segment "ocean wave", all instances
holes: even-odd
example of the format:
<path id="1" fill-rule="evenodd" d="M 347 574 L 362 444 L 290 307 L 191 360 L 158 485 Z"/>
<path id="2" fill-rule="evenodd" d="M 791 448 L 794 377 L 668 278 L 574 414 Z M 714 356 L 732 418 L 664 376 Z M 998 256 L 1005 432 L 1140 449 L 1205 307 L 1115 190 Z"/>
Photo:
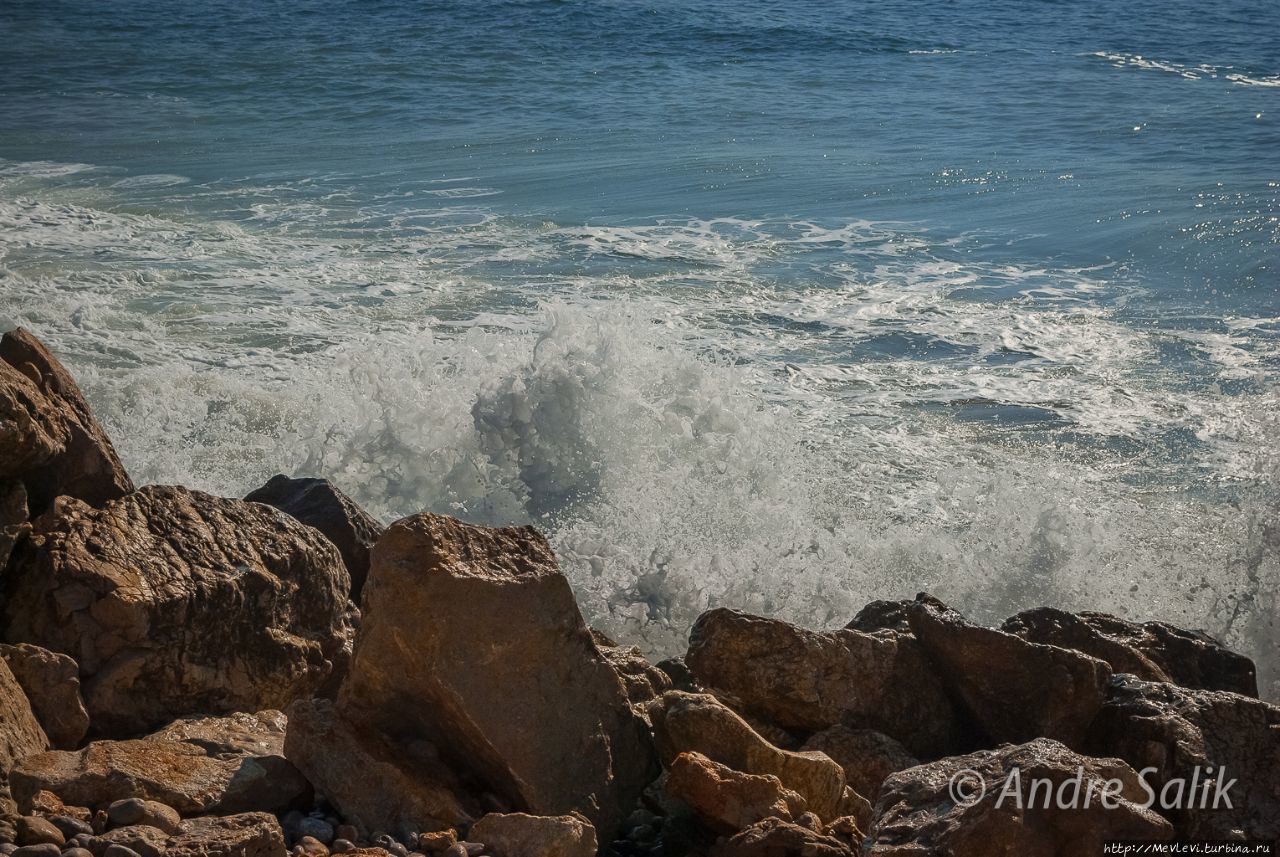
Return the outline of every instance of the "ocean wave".
<path id="1" fill-rule="evenodd" d="M 712 605 L 733 605 L 819 626 L 841 625 L 865 600 L 931 590 L 991 620 L 1038 602 L 1205 625 L 1272 665 L 1280 562 L 1262 534 L 1274 516 L 1269 485 L 1276 464 L 1275 319 L 1245 317 L 1208 332 L 1128 323 L 1119 309 L 1142 293 L 1111 269 L 992 263 L 967 252 L 971 239 L 894 223 L 699 219 L 582 226 L 450 206 L 415 208 L 378 199 L 352 207 L 339 190 L 301 194 L 287 183 L 262 187 L 183 185 L 180 205 L 141 216 L 114 209 L 117 176 L 89 174 L 75 186 L 0 197 L 0 322 L 30 324 L 66 355 L 139 482 L 179 482 L 230 496 L 245 493 L 276 471 L 327 475 L 385 520 L 426 508 L 488 523 L 531 521 L 547 530 L 592 622 L 655 652 L 677 651 L 695 615 Z M 1188 368 L 1168 370 L 1173 351 Z"/>

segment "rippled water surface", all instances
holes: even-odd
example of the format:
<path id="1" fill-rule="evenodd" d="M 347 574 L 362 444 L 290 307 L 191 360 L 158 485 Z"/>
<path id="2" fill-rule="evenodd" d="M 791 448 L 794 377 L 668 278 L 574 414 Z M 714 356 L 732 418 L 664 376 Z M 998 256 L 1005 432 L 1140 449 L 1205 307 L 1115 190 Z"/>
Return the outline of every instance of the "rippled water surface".
<path id="1" fill-rule="evenodd" d="M 1280 351 L 1280 10 L 1271 0 L 1092 2 L 610 2 L 7 2 L 0 20 L 0 322 L 28 324 L 65 353 L 139 481 L 179 482 L 234 496 L 278 472 L 326 474 L 386 520 L 427 507 L 482 522 L 534 522 L 548 531 L 592 621 L 656 651 L 678 650 L 693 616 L 725 603 L 821 626 L 842 625 L 865 600 L 931 590 L 985 620 L 1040 602 L 1205 627 L 1258 657 L 1274 681 L 1280 534 L 1274 509 Z"/>

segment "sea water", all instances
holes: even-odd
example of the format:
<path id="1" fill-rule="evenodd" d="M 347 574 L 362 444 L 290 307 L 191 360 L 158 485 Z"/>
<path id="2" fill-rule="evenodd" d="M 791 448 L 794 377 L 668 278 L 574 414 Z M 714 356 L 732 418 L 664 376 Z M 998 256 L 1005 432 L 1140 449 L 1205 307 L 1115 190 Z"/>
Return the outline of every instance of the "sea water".
<path id="1" fill-rule="evenodd" d="M 1275 512 L 1280 403 L 1280 6 L 1271 0 L 762 2 L 671 0 L 120 2 L 6 0 L 0 4 L 0 323 L 27 325 L 51 343 L 77 375 L 135 478 L 240 496 L 276 472 L 329 477 L 384 521 L 427 508 L 482 523 L 533 523 L 547 532 L 591 622 L 656 654 L 679 651 L 698 612 L 725 604 L 819 627 L 841 627 L 865 601 L 930 591 L 984 622 L 1042 603 L 1202 627 L 1261 660 L 1265 686 L 1277 680 L 1280 520 Z"/>

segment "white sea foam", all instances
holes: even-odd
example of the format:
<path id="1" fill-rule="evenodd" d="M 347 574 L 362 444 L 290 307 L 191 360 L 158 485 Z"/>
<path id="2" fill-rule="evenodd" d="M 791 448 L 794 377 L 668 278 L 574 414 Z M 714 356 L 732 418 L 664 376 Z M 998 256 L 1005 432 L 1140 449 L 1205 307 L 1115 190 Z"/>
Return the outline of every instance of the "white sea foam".
<path id="1" fill-rule="evenodd" d="M 1038 603 L 1169 619 L 1224 634 L 1271 666 L 1280 561 L 1263 531 L 1275 519 L 1267 493 L 1277 432 L 1275 318 L 1238 318 L 1209 333 L 1126 324 L 1114 307 L 1139 293 L 1100 270 L 989 265 L 946 252 L 956 238 L 938 239 L 900 224 L 817 224 L 724 220 L 585 226 L 510 220 L 469 208 L 350 207 L 289 196 L 290 188 L 194 188 L 223 215 L 135 215 L 114 210 L 99 182 L 56 190 L 58 171 L 36 166 L 17 180 L 27 196 L 0 194 L 0 321 L 30 324 L 66 354 L 137 478 L 240 495 L 278 471 L 327 475 L 385 520 L 426 507 L 488 523 L 533 521 L 548 531 L 593 623 L 664 653 L 679 649 L 693 617 L 710 605 L 729 604 L 820 626 L 842 625 L 864 601 L 930 589 L 986 620 Z M 1170 346 L 1181 346 L 1195 373 L 1175 374 L 1165 367 Z"/>

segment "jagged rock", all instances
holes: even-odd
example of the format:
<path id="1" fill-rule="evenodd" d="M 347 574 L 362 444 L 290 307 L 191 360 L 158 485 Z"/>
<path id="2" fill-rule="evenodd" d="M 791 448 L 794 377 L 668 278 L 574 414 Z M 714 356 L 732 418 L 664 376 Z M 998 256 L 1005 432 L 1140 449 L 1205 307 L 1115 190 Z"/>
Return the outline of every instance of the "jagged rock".
<path id="1" fill-rule="evenodd" d="M 386 528 L 362 509 L 349 497 L 326 480 L 318 478 L 300 478 L 294 479 L 278 474 L 261 487 L 245 496 L 245 500 L 270 505 L 317 529 L 336 545 L 350 575 L 352 600 L 358 605 L 369 568 L 370 550 Z"/>
<path id="2" fill-rule="evenodd" d="M 441 516 L 424 514 L 404 519 L 391 526 L 375 546 L 351 671 L 339 697 L 343 715 L 351 721 L 374 726 L 387 735 L 418 735 L 428 740 L 515 809 L 552 816 L 579 810 L 593 823 L 603 841 L 609 841 L 657 769 L 647 726 L 629 703 L 622 681 L 595 644 L 547 541 L 531 527 L 486 529 Z"/>
<path id="3" fill-rule="evenodd" d="M 4 570 L 14 546 L 30 530 L 25 488 L 19 480 L 0 480 L 0 573 Z"/>
<path id="4" fill-rule="evenodd" d="M 923 595 L 906 608 L 908 623 L 952 695 L 988 737 L 997 742 L 1022 742 L 1045 736 L 1079 748 L 1089 725 L 1101 705 L 1111 670 L 1104 661 L 1068 649 L 1034 643 L 1001 631 L 974 625 L 937 600 Z"/>
<path id="5" fill-rule="evenodd" d="M 176 739 L 184 727 L 180 725 L 144 739 L 92 742 L 80 751 L 55 751 L 24 757 L 11 774 L 12 791 L 20 806 L 30 806 L 40 791 L 49 791 L 66 803 L 102 810 L 117 801 L 133 798 L 160 801 L 187 815 L 211 812 L 234 813 L 252 809 L 281 810 L 309 798 L 311 787 L 295 767 L 274 750 L 261 751 L 252 749 L 228 750 L 235 737 L 226 742 Z M 244 730 L 248 715 L 227 718 L 231 734 Z M 216 732 L 213 719 L 198 721 L 206 734 Z M 280 741 L 264 727 L 263 742 Z M 269 724 L 274 713 L 266 712 L 256 717 Z"/>
<path id="6" fill-rule="evenodd" d="M 300 700 L 291 707 L 284 753 L 364 837 L 375 831 L 434 830 L 467 825 L 480 812 L 456 778 L 425 741 L 400 746 L 388 741 L 366 723 L 350 724 L 336 712 L 333 703 L 325 700 Z"/>
<path id="7" fill-rule="evenodd" d="M 1174 831 L 1167 821 L 1141 805 L 1145 798 L 1136 772 L 1121 760 L 1082 757 L 1055 740 L 1038 739 L 1023 745 L 1008 745 L 963 756 L 951 757 L 893 774 L 882 784 L 876 815 L 862 853 L 871 857 L 944 854 L 954 857 L 1015 857 L 1055 857 L 1079 854 L 1101 854 L 1105 841 L 1123 839 L 1168 840 Z M 1112 806 L 1102 803 L 1103 784 L 1115 780 L 1109 790 Z M 1080 779 L 1078 798 L 1071 782 Z"/>
<path id="8" fill-rule="evenodd" d="M 732 769 L 746 774 L 775 776 L 786 787 L 801 795 L 806 800 L 806 808 L 827 820 L 852 813 L 860 801 L 847 793 L 845 775 L 840 766 L 823 753 L 801 753 L 785 751 L 772 745 L 756 732 L 740 717 L 710 694 L 693 694 L 670 690 L 652 710 L 656 742 L 662 760 L 669 765 L 681 753 L 696 752 Z"/>
<path id="9" fill-rule="evenodd" d="M 889 630 L 869 633 L 853 630 L 818 632 L 732 610 L 715 608 L 699 617 L 693 629 L 686 662 L 697 682 L 715 692 L 726 692 L 741 702 L 744 713 L 801 733 L 817 732 L 839 723 L 881 731 L 897 739 L 919 756 L 941 755 L 967 743 L 954 706 L 914 637 Z"/>
<path id="10" fill-rule="evenodd" d="M 1153 805 L 1174 822 L 1180 836 L 1191 839 L 1280 838 L 1280 707 L 1238 694 L 1192 689 L 1165 683 L 1150 683 L 1122 674 L 1113 678 L 1109 695 L 1092 726 L 1088 744 L 1092 752 L 1118 756 L 1143 773 L 1155 800 Z"/>
<path id="11" fill-rule="evenodd" d="M 1076 650 L 1108 662 L 1114 672 L 1132 674 L 1145 681 L 1170 682 L 1196 689 L 1228 691 L 1254 697 L 1258 696 L 1256 669 L 1251 659 L 1230 651 L 1204 632 L 1183 630 L 1162 622 L 1133 623 L 1104 613 L 1086 612 L 1075 614 L 1047 607 L 1022 612 L 1004 622 L 1001 629 L 1030 641 Z"/>
<path id="12" fill-rule="evenodd" d="M 845 627 L 850 630 L 856 630 L 868 633 L 883 630 L 889 630 L 904 633 L 911 633 L 910 625 L 907 619 L 907 608 L 913 601 L 905 600 L 896 601 L 878 600 L 867 603 Z"/>
<path id="13" fill-rule="evenodd" d="M 61 749 L 74 749 L 82 741 L 89 728 L 89 717 L 81 698 L 77 664 L 71 657 L 36 646 L 24 643 L 15 645 L 0 645 L 0 654 L 25 692 L 31 704 L 32 709 L 54 748 Z"/>
<path id="14" fill-rule="evenodd" d="M 19 479 L 25 486 L 31 515 L 41 514 L 59 495 L 69 495 L 95 505 L 120 497 L 134 489 L 111 444 L 71 376 L 55 357 L 29 332 L 19 327 L 0 338 L 0 480 Z"/>
<path id="15" fill-rule="evenodd" d="M 767 818 L 747 828 L 730 838 L 716 844 L 710 851 L 710 857 L 853 857 L 857 852 L 837 838 L 779 818 Z"/>
<path id="16" fill-rule="evenodd" d="M 283 833 L 276 818 L 268 813 L 252 812 L 226 816 L 207 816 L 184 821 L 177 833 L 171 835 L 157 828 L 141 825 L 122 827 L 102 834 L 98 839 L 102 845 L 128 848 L 141 857 L 287 857 Z M 108 848 L 103 857 L 112 852 Z"/>
<path id="17" fill-rule="evenodd" d="M 599 649 L 617 673 L 622 681 L 629 699 L 634 705 L 644 706 L 672 688 L 672 681 L 666 673 L 650 663 L 643 655 L 638 647 L 620 645 L 598 630 L 592 629 L 592 635 Z"/>
<path id="18" fill-rule="evenodd" d="M 843 768 L 848 785 L 861 795 L 874 802 L 884 779 L 891 774 L 919 764 L 919 760 L 909 754 L 901 744 L 890 737 L 874 730 L 855 729 L 839 724 L 810 737 L 800 749 L 823 752 Z"/>
<path id="19" fill-rule="evenodd" d="M 806 803 L 802 796 L 784 786 L 777 776 L 750 774 L 734 770 L 697 752 L 681 752 L 670 762 L 665 787 L 669 795 L 683 802 L 711 827 L 720 832 L 733 833 L 766 818 L 775 817 L 790 821 L 801 817 L 806 811 Z"/>
<path id="20" fill-rule="evenodd" d="M 135 825 L 118 828 L 105 832 L 98 837 L 98 846 L 104 848 L 103 857 L 126 857 L 119 849 L 126 849 L 137 857 L 165 857 L 167 845 L 171 836 L 160 829 L 144 825 Z"/>
<path id="21" fill-rule="evenodd" d="M 181 832 L 172 838 L 166 846 L 165 857 L 285 857 L 286 853 L 283 834 L 276 818 L 267 813 L 253 812 L 221 817 L 215 816 L 191 819 L 183 823 Z"/>
<path id="22" fill-rule="evenodd" d="M 497 857 L 596 857 L 597 842 L 594 828 L 582 818 L 571 815 L 548 817 L 520 813 L 502 814 L 490 813 L 479 819 L 471 829 L 468 837 L 485 845 L 485 853 Z"/>
<path id="23" fill-rule="evenodd" d="M 32 533 L 10 564 L 3 612 L 7 640 L 33 643 L 75 656 L 80 668 L 84 698 L 96 735 L 133 735 L 184 714 L 282 707 L 294 698 L 310 695 L 328 676 L 344 641 L 349 607 L 349 579 L 335 548 L 315 530 L 268 506 L 217 497 L 177 487 L 149 486 L 96 509 L 65 497 L 36 522 Z"/>

